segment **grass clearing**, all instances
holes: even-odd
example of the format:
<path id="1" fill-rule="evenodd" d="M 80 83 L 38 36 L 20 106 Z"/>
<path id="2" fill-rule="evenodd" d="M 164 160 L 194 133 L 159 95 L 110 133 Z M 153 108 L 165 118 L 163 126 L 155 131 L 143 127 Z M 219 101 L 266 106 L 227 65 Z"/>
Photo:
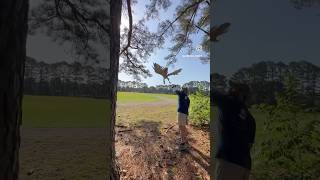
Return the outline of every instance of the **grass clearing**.
<path id="1" fill-rule="evenodd" d="M 106 121 L 110 116 L 110 110 L 109 105 L 107 100 L 103 99 L 84 98 L 78 97 L 68 97 L 46 96 L 35 96 L 25 95 L 23 101 L 23 116 L 22 127 L 35 127 L 40 128 L 55 127 L 59 128 L 60 127 L 105 127 Z"/>
<path id="2" fill-rule="evenodd" d="M 136 102 L 155 102 L 160 100 L 163 98 L 174 99 L 178 98 L 174 95 L 166 94 L 158 94 L 146 93 L 128 92 L 118 92 L 117 96 L 118 100 L 119 103 Z"/>
<path id="3" fill-rule="evenodd" d="M 159 99 L 152 94 L 141 93 L 129 92 L 118 92 L 117 96 L 118 100 L 119 103 L 134 102 L 154 102 L 158 100 Z"/>
<path id="4" fill-rule="evenodd" d="M 117 118 L 116 123 L 119 125 L 128 125 L 132 126 L 140 124 L 140 122 L 148 121 L 149 122 L 157 122 L 161 125 L 175 122 L 176 120 L 176 105 L 169 105 L 167 106 L 162 106 L 158 107 L 150 106 L 139 106 L 127 108 L 128 107 L 118 107 L 117 112 Z"/>
<path id="5" fill-rule="evenodd" d="M 83 128 L 105 127 L 107 120 L 110 116 L 109 101 L 105 99 L 100 99 L 81 97 L 70 97 L 48 96 L 41 96 L 25 95 L 23 101 L 23 114 L 22 127 L 45 128 L 53 127 L 58 128 L 64 127 Z M 173 106 L 156 108 L 149 107 L 139 109 L 138 107 L 134 108 L 120 108 L 118 105 L 119 114 L 129 114 L 127 119 L 121 119 L 122 122 L 133 121 L 129 124 L 133 124 L 142 119 L 138 117 L 144 117 L 150 119 L 154 117 L 157 119 L 166 119 L 156 115 L 164 112 L 164 114 L 171 111 L 175 112 L 175 108 Z M 118 92 L 118 104 L 120 105 L 126 103 L 142 103 L 159 102 L 165 99 L 177 99 L 175 95 L 127 92 Z"/>

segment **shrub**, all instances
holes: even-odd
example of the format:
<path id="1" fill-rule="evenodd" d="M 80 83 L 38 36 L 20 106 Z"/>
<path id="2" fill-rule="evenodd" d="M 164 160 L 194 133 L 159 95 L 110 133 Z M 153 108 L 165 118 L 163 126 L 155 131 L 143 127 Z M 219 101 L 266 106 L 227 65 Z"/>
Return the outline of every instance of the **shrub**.
<path id="1" fill-rule="evenodd" d="M 198 91 L 194 94 L 190 95 L 190 116 L 189 116 L 191 124 L 198 126 L 208 125 L 210 120 L 210 97 L 203 92 L 202 91 Z"/>
<path id="2" fill-rule="evenodd" d="M 305 113 L 299 104 L 296 100 L 297 94 L 295 80 L 289 76 L 286 82 L 286 89 L 282 93 L 277 95 L 276 100 L 276 105 L 261 105 L 260 108 L 265 110 L 268 115 L 264 123 L 264 131 L 265 136 L 254 146 L 254 165 L 253 169 L 256 179 L 288 180 L 295 179 L 317 179 L 320 175 L 320 161 L 319 157 L 320 149 L 320 141 L 319 118 L 310 116 L 310 113 Z"/>

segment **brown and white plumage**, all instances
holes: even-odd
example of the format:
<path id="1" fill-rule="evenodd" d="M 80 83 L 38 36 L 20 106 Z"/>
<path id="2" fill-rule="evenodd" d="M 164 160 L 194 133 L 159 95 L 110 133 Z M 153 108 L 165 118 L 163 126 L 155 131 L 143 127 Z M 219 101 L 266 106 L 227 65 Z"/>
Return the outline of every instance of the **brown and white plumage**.
<path id="1" fill-rule="evenodd" d="M 163 81 L 165 85 L 165 79 L 167 79 L 170 84 L 171 84 L 171 83 L 168 77 L 174 75 L 178 75 L 182 70 L 181 68 L 170 73 L 168 73 L 168 69 L 167 67 L 163 67 L 156 63 L 154 63 L 153 66 L 154 71 L 158 74 L 159 74 L 163 77 Z"/>

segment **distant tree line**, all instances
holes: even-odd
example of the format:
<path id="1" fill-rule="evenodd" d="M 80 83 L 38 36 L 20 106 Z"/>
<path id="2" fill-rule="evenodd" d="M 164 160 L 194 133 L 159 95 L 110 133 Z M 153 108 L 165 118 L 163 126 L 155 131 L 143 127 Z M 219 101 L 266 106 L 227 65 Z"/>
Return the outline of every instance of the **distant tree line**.
<path id="1" fill-rule="evenodd" d="M 298 85 L 299 99 L 300 103 L 307 107 L 320 107 L 320 68 L 312 63 L 304 61 L 294 62 L 287 64 L 281 62 L 263 61 L 244 68 L 240 69 L 229 78 L 223 75 L 216 73 L 211 74 L 211 79 L 213 87 L 217 89 L 226 90 L 228 86 L 228 80 L 234 80 L 246 83 L 251 87 L 251 95 L 250 104 L 262 104 L 260 103 L 273 104 L 276 102 L 276 97 L 277 93 L 281 92 L 284 87 L 284 80 L 287 73 L 290 72 L 294 75 Z M 25 68 L 24 89 L 24 94 L 45 95 L 70 96 L 80 96 L 105 97 L 109 90 L 108 88 L 107 69 L 98 67 L 86 66 L 76 62 L 73 63 L 61 62 L 50 64 L 36 61 L 34 58 L 27 57 Z M 165 85 L 149 86 L 145 83 L 133 81 L 123 81 L 119 80 L 118 85 L 118 91 L 151 93 L 161 93 L 172 94 L 171 85 Z M 191 81 L 182 85 L 188 88 L 191 93 L 194 93 L 200 89 L 208 93 L 210 89 L 210 83 L 206 81 Z"/>
<path id="2" fill-rule="evenodd" d="M 118 87 L 119 92 L 120 91 L 127 92 L 136 92 L 147 93 L 151 93 L 168 94 L 174 94 L 174 92 L 172 88 L 172 86 L 166 85 L 160 85 L 156 86 L 152 86 L 136 87 L 126 87 L 128 86 L 122 87 L 124 86 Z M 178 86 L 180 86 L 179 84 Z"/>
<path id="3" fill-rule="evenodd" d="M 255 63 L 249 67 L 241 68 L 229 78 L 223 75 L 215 73 L 210 76 L 213 88 L 222 90 L 226 90 L 228 85 L 228 80 L 233 80 L 244 83 L 248 84 L 251 88 L 251 93 L 250 104 L 260 104 L 264 103 L 269 104 L 276 104 L 276 95 L 283 90 L 284 86 L 284 80 L 287 74 L 289 73 L 293 74 L 298 84 L 297 89 L 299 93 L 298 98 L 299 102 L 305 107 L 320 107 L 320 68 L 312 63 L 304 61 L 294 62 L 287 64 L 282 62 L 262 61 L 264 62 Z"/>
<path id="4" fill-rule="evenodd" d="M 174 90 L 173 92 L 172 87 L 174 85 L 178 87 L 179 88 L 184 87 L 188 87 L 189 93 L 193 94 L 199 90 L 201 90 L 207 93 L 208 95 L 210 88 L 210 83 L 207 81 L 191 81 L 182 85 L 172 84 L 170 85 L 163 85 L 149 86 L 145 83 L 141 83 L 134 81 L 123 81 L 119 80 L 118 85 L 118 89 L 119 91 L 132 92 L 154 93 L 173 94 L 174 94 Z"/>
<path id="5" fill-rule="evenodd" d="M 107 81 L 108 83 L 107 75 L 108 71 L 106 69 L 98 67 L 86 66 L 78 62 L 68 63 L 64 61 L 50 64 L 38 61 L 30 57 L 27 57 L 25 66 L 24 87 L 24 93 L 31 95 L 41 95 L 64 96 L 80 96 L 101 97 L 105 97 L 109 91 Z M 152 93 L 158 93 L 173 94 L 172 85 L 166 85 L 148 86 L 147 84 L 136 81 L 124 81 L 118 80 L 118 91 Z M 209 92 L 210 84 L 208 81 L 191 81 L 182 85 L 188 87 L 190 92 L 193 93 L 200 89 L 206 92 Z"/>
<path id="6" fill-rule="evenodd" d="M 83 96 L 102 97 L 106 97 L 107 93 L 109 90 L 107 75 L 108 72 L 107 69 L 101 68 L 95 68 L 91 66 L 85 66 L 80 63 L 76 62 L 73 63 L 61 62 L 50 64 L 42 62 L 39 62 L 32 58 L 27 57 L 25 66 L 24 87 L 24 94 L 37 95 L 44 95 L 67 96 Z"/>

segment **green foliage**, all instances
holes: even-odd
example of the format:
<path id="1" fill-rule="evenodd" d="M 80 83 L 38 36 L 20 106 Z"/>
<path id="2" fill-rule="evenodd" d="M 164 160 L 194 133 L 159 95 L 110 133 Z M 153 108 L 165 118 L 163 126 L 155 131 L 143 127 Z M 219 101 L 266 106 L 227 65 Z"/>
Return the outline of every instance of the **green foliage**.
<path id="1" fill-rule="evenodd" d="M 196 93 L 191 95 L 190 98 L 190 118 L 191 124 L 198 126 L 201 126 L 209 124 L 210 116 L 210 97 L 203 92 L 201 91 L 197 91 Z"/>
<path id="2" fill-rule="evenodd" d="M 265 136 L 258 142 L 256 144 L 254 150 L 254 165 L 253 170 L 257 179 L 289 180 L 294 179 L 315 179 L 320 177 L 320 138 L 319 120 L 315 114 L 312 118 L 308 113 L 304 112 L 299 103 L 297 103 L 297 93 L 296 89 L 297 85 L 296 80 L 290 75 L 286 77 L 285 86 L 285 90 L 276 96 L 276 105 L 260 105 L 259 108 L 265 111 L 268 115 L 264 122 L 264 131 Z"/>

